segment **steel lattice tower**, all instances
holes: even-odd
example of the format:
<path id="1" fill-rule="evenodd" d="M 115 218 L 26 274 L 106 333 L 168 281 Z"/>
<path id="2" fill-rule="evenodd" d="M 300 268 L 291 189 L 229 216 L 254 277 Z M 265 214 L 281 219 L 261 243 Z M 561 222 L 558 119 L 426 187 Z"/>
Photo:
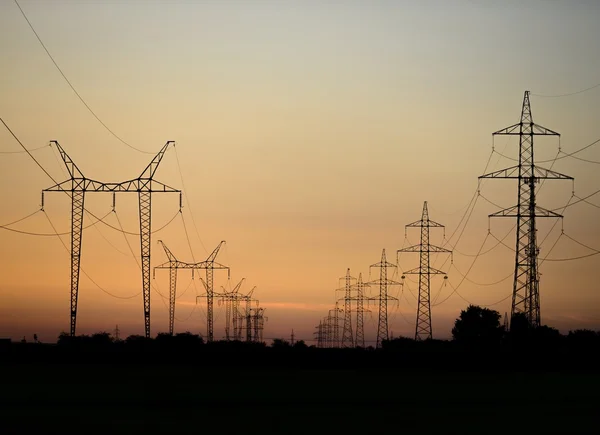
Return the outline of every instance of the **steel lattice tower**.
<path id="1" fill-rule="evenodd" d="M 536 184 L 545 179 L 574 180 L 569 176 L 537 166 L 534 159 L 534 136 L 561 136 L 558 133 L 534 123 L 531 111 L 529 91 L 525 91 L 523 102 L 520 122 L 492 134 L 495 135 L 514 135 L 519 136 L 519 156 L 518 165 L 483 175 L 478 179 L 491 178 L 518 179 L 518 201 L 516 205 L 489 215 L 491 217 L 512 217 L 517 218 L 516 254 L 511 314 L 511 318 L 518 313 L 523 313 L 533 327 L 541 326 L 539 292 L 539 282 L 538 259 L 539 249 L 536 238 L 537 234 L 536 217 L 549 217 L 562 218 L 562 215 L 536 205 Z"/>
<path id="2" fill-rule="evenodd" d="M 242 296 L 239 291 L 245 279 L 243 277 L 235 286 L 232 290 L 228 292 L 225 287 L 221 286 L 222 292 L 220 300 L 224 302 L 226 314 L 225 327 L 225 337 L 226 341 L 235 340 L 237 339 L 237 319 L 236 312 L 239 301 Z M 233 333 L 231 333 L 232 319 L 233 321 Z"/>
<path id="3" fill-rule="evenodd" d="M 351 294 L 352 286 L 352 280 L 356 280 L 350 274 L 350 270 L 348 267 L 347 271 L 346 276 L 339 280 L 345 280 L 345 285 L 343 289 L 339 289 L 345 291 L 343 313 L 344 311 L 344 321 L 342 333 L 342 347 L 352 347 L 354 346 L 352 330 L 352 320 L 351 313 L 352 315 L 351 302 L 352 298 Z"/>
<path id="4" fill-rule="evenodd" d="M 418 252 L 420 255 L 420 264 L 418 268 L 407 270 L 404 274 L 419 274 L 419 288 L 417 310 L 415 336 L 415 340 L 432 339 L 431 313 L 430 296 L 430 283 L 431 275 L 440 274 L 446 275 L 445 273 L 430 266 L 430 253 L 450 253 L 452 251 L 436 246 L 430 244 L 430 228 L 444 228 L 444 226 L 429 219 L 427 200 L 423 205 L 422 216 L 421 220 L 412 223 L 405 226 L 405 228 L 416 227 L 421 229 L 420 234 L 420 244 L 398 250 L 397 254 L 401 252 Z"/>
<path id="5" fill-rule="evenodd" d="M 219 250 L 224 241 L 222 241 L 208 258 L 204 261 L 191 263 L 180 261 L 175 257 L 162 240 L 157 241 L 162 245 L 169 261 L 154 267 L 153 272 L 153 277 L 158 269 L 169 269 L 170 273 L 169 317 L 169 329 L 171 336 L 173 333 L 176 291 L 177 269 L 192 269 L 192 279 L 195 270 L 224 269 L 228 270 L 228 280 L 229 278 L 229 267 L 223 265 L 214 261 Z M 212 288 L 212 282 L 206 283 L 201 279 L 206 289 Z M 209 341 L 212 341 L 212 330 L 209 330 Z M 214 291 L 209 293 L 213 295 Z M 210 325 L 213 324 L 211 319 Z"/>
<path id="6" fill-rule="evenodd" d="M 369 310 L 364 308 L 364 302 L 365 298 L 364 293 L 364 287 L 369 285 L 364 283 L 363 284 L 362 273 L 359 273 L 359 275 L 356 285 L 355 283 L 356 290 L 356 294 L 355 298 L 357 307 L 356 310 L 356 317 L 357 321 L 356 327 L 355 342 L 355 346 L 365 348 L 364 322 L 364 312 L 368 312 Z"/>
<path id="7" fill-rule="evenodd" d="M 166 151 L 173 141 L 168 141 L 161 149 L 137 178 L 118 183 L 105 183 L 85 177 L 73 161 L 63 149 L 57 141 L 50 141 L 56 146 L 71 178 L 42 191 L 42 208 L 44 203 L 44 192 L 68 192 L 72 200 L 71 231 L 71 288 L 70 335 L 74 336 L 76 332 L 76 323 L 79 283 L 82 234 L 84 214 L 84 201 L 86 192 L 104 192 L 113 193 L 113 206 L 115 193 L 132 192 L 138 193 L 139 205 L 142 285 L 145 331 L 146 338 L 150 338 L 150 277 L 151 203 L 152 193 L 179 193 L 181 206 L 181 191 L 170 187 L 158 181 L 153 178 Z"/>
<path id="8" fill-rule="evenodd" d="M 389 340 L 388 325 L 388 300 L 393 300 L 398 301 L 398 299 L 388 295 L 388 287 L 391 285 L 403 285 L 399 282 L 387 279 L 387 268 L 390 267 L 396 268 L 397 265 L 387 262 L 386 257 L 385 248 L 382 251 L 381 262 L 371 265 L 370 268 L 376 267 L 380 269 L 380 279 L 378 280 L 371 281 L 370 284 L 378 284 L 380 289 L 379 297 L 374 297 L 368 298 L 368 300 L 379 301 L 379 307 L 378 331 L 377 335 L 376 348 L 380 347 L 383 340 Z"/>

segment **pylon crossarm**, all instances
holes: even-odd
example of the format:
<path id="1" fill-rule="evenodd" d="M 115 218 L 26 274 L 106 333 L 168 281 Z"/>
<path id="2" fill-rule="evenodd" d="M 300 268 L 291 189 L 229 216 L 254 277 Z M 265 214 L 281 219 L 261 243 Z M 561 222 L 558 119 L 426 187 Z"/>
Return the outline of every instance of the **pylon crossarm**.
<path id="1" fill-rule="evenodd" d="M 162 240 L 158 240 L 158 243 L 162 246 L 169 261 L 170 262 L 177 262 L 177 260 L 175 256 L 174 255 Z"/>
<path id="2" fill-rule="evenodd" d="M 446 275 L 446 272 L 430 267 L 424 268 L 418 267 L 420 268 L 416 268 L 403 272 L 404 275 L 419 275 L 420 273 L 432 275 L 438 275 L 436 274 Z"/>
<path id="3" fill-rule="evenodd" d="M 519 179 L 519 166 L 517 165 L 512 167 L 492 172 L 478 177 L 479 179 L 486 178 L 502 178 Z"/>
<path id="4" fill-rule="evenodd" d="M 532 131 L 531 133 L 535 135 L 545 135 L 560 136 L 560 133 L 556 132 L 552 130 L 542 126 L 534 123 L 533 125 L 532 123 Z"/>
<path id="5" fill-rule="evenodd" d="M 92 179 L 76 177 L 66 180 L 42 191 L 68 191 L 79 190 L 89 192 L 136 192 L 143 191 L 155 193 L 163 193 L 167 192 L 172 193 L 176 192 L 181 194 L 181 191 L 155 180 L 143 179 L 136 179 L 118 183 L 108 183 L 100 182 Z"/>
<path id="6" fill-rule="evenodd" d="M 515 124 L 510 126 L 503 129 L 497 131 L 492 134 L 494 135 L 519 135 L 520 131 L 521 123 L 517 123 Z"/>
<path id="7" fill-rule="evenodd" d="M 442 253 L 450 253 L 451 251 L 447 249 L 432 245 L 426 246 L 416 245 L 414 245 L 409 247 L 401 249 L 397 251 L 398 253 L 403 252 L 414 253 L 419 252 Z"/>
<path id="8" fill-rule="evenodd" d="M 551 170 L 536 166 L 534 166 L 534 172 L 536 179 L 554 179 L 569 180 L 573 180 L 574 178 L 570 176 L 559 173 Z"/>
<path id="9" fill-rule="evenodd" d="M 213 251 L 209 256 L 206 261 L 207 262 L 214 262 L 222 245 L 227 242 L 224 240 L 219 243 L 219 244 Z M 214 263 L 217 264 L 219 263 Z"/>
<path id="10" fill-rule="evenodd" d="M 405 227 L 437 227 L 444 228 L 444 225 L 443 225 L 431 220 L 428 220 L 424 222 L 423 220 L 419 220 L 409 224 L 405 225 Z"/>
<path id="11" fill-rule="evenodd" d="M 173 144 L 174 146 L 175 141 L 167 141 L 165 144 L 148 165 L 142 172 L 140 178 L 146 178 L 151 179 L 154 175 L 169 145 Z"/>
<path id="12" fill-rule="evenodd" d="M 519 211 L 519 206 L 513 206 L 499 211 L 489 215 L 489 217 L 524 217 L 528 218 L 539 217 L 545 217 L 562 218 L 563 216 L 555 212 L 546 209 L 539 206 L 535 206 L 533 215 L 530 210 L 526 204 L 522 204 Z"/>

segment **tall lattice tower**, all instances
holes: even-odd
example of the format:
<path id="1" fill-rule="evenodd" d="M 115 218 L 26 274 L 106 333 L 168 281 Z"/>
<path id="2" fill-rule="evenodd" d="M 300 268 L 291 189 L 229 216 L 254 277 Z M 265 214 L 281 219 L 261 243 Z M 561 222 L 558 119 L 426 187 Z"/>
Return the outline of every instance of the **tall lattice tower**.
<path id="1" fill-rule="evenodd" d="M 420 233 L 420 244 L 398 250 L 397 253 L 404 252 L 418 252 L 420 255 L 420 264 L 418 268 L 412 269 L 404 272 L 404 275 L 409 274 L 419 274 L 419 288 L 417 310 L 415 336 L 415 340 L 432 339 L 431 313 L 430 296 L 430 285 L 431 275 L 443 274 L 446 279 L 445 273 L 430 266 L 430 253 L 451 253 L 450 250 L 430 244 L 430 228 L 444 228 L 444 226 L 430 219 L 426 200 L 423 205 L 422 216 L 421 220 L 409 224 L 404 228 L 416 227 L 421 229 Z"/>
<path id="2" fill-rule="evenodd" d="M 495 178 L 514 179 L 518 180 L 518 201 L 516 205 L 489 215 L 491 217 L 517 217 L 516 254 L 511 314 L 511 318 L 518 313 L 523 313 L 533 327 L 541 325 L 540 311 L 538 258 L 539 250 L 536 238 L 537 233 L 536 218 L 541 217 L 549 217 L 562 218 L 562 215 L 536 205 L 536 184 L 545 179 L 574 180 L 569 176 L 537 166 L 534 159 L 534 136 L 561 136 L 558 133 L 534 123 L 531 111 L 529 92 L 525 90 L 520 122 L 492 134 L 495 135 L 514 135 L 519 136 L 519 154 L 518 165 L 483 175 L 478 178 Z"/>
<path id="3" fill-rule="evenodd" d="M 398 299 L 388 294 L 388 287 L 391 285 L 401 285 L 401 283 L 387 278 L 387 267 L 397 268 L 397 265 L 387 262 L 386 257 L 385 248 L 382 251 L 381 262 L 371 265 L 370 268 L 376 267 L 380 269 L 380 279 L 378 280 L 371 281 L 370 284 L 378 284 L 380 288 L 380 292 L 378 297 L 370 297 L 368 300 L 378 301 L 379 305 L 378 334 L 377 335 L 376 348 L 380 347 L 383 340 L 389 340 L 388 325 L 388 301 L 391 300 L 398 301 Z"/>
<path id="4" fill-rule="evenodd" d="M 365 296 L 364 292 L 365 286 L 368 286 L 368 284 L 364 283 L 362 277 L 362 273 L 359 273 L 359 275 L 356 285 L 355 283 L 356 291 L 356 296 L 352 299 L 356 299 L 356 323 L 355 346 L 365 348 L 364 320 L 364 313 L 370 311 L 364 307 Z"/>
<path id="5" fill-rule="evenodd" d="M 348 267 L 346 274 L 344 278 L 339 278 L 345 280 L 345 285 L 343 289 L 345 293 L 344 300 L 344 306 L 343 310 L 344 314 L 344 319 L 342 335 L 342 347 L 353 347 L 354 343 L 353 341 L 352 326 L 352 317 L 351 300 L 353 299 L 351 295 L 352 286 L 352 282 L 355 278 L 351 277 L 350 270 Z"/>

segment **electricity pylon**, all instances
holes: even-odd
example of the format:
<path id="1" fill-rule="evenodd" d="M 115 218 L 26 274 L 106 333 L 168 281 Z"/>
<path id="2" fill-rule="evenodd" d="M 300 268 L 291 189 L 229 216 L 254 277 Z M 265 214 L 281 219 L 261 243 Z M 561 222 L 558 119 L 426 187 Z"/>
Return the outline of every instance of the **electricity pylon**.
<path id="1" fill-rule="evenodd" d="M 113 205 L 115 193 L 134 192 L 138 193 L 140 225 L 142 288 L 144 311 L 145 337 L 150 338 L 150 269 L 151 225 L 151 203 L 152 193 L 179 193 L 181 209 L 181 191 L 153 179 L 157 169 L 169 145 L 174 144 L 174 141 L 168 141 L 161 149 L 137 178 L 118 183 L 106 183 L 87 178 L 83 174 L 57 141 L 51 141 L 57 148 L 61 157 L 67 168 L 70 178 L 42 191 L 42 208 L 44 203 L 44 192 L 69 192 L 72 200 L 71 227 L 71 288 L 70 335 L 74 337 L 76 330 L 76 325 L 82 234 L 84 215 L 84 201 L 86 192 L 106 192 L 113 193 Z"/>
<path id="2" fill-rule="evenodd" d="M 252 299 L 252 295 L 257 286 L 255 286 L 245 295 L 241 295 L 240 300 L 245 300 L 245 308 L 243 316 L 239 311 L 239 301 L 236 300 L 234 310 L 234 335 L 237 337 L 234 339 L 241 341 L 242 335 L 242 330 L 246 329 L 247 332 L 246 337 L 246 341 L 251 341 L 251 329 L 247 319 L 250 319 L 251 302 L 254 301 L 258 304 L 258 301 Z M 244 323 L 246 320 L 246 326 L 244 329 Z M 237 322 L 236 319 L 236 312 L 237 314 Z"/>
<path id="3" fill-rule="evenodd" d="M 222 285 L 221 287 L 222 291 L 221 300 L 225 303 L 226 317 L 225 332 L 227 342 L 231 339 L 232 334 L 230 332 L 232 321 L 232 312 L 235 308 L 235 302 L 238 301 L 241 295 L 238 292 L 245 279 L 243 277 L 229 293 Z M 234 320 L 234 327 L 233 336 L 235 340 L 236 333 L 237 320 Z"/>
<path id="4" fill-rule="evenodd" d="M 201 269 L 206 271 L 206 281 L 202 280 L 206 291 L 206 295 L 200 295 L 199 297 L 207 296 L 207 341 L 209 342 L 213 341 L 214 335 L 213 329 L 214 324 L 213 320 L 214 316 L 214 269 L 223 270 L 227 269 L 228 275 L 228 279 L 230 279 L 230 271 L 229 267 L 216 262 L 215 260 L 221 247 L 225 242 L 223 239 L 208 257 L 205 261 L 195 263 L 196 267 L 192 269 Z"/>
<path id="5" fill-rule="evenodd" d="M 392 296 L 388 295 L 388 287 L 391 285 L 402 285 L 402 283 L 387 278 L 387 268 L 390 267 L 397 268 L 397 265 L 387 262 L 386 257 L 385 248 L 382 251 L 381 261 L 370 266 L 370 269 L 375 267 L 380 269 L 380 279 L 372 281 L 368 284 L 379 285 L 380 292 L 378 297 L 372 297 L 368 298 L 368 301 L 378 301 L 379 305 L 379 313 L 377 339 L 376 344 L 376 348 L 379 348 L 383 340 L 389 340 L 388 327 L 388 312 L 387 308 L 389 299 L 390 300 L 398 301 L 398 299 Z"/>
<path id="6" fill-rule="evenodd" d="M 344 311 L 338 307 L 338 303 L 336 301 L 334 309 L 329 310 L 328 315 L 328 320 L 331 327 L 331 334 L 332 332 L 331 341 L 331 347 L 340 348 L 339 323 L 339 317 L 338 313 L 339 313 Z M 335 313 L 332 315 L 331 313 Z"/>
<path id="7" fill-rule="evenodd" d="M 347 272 L 345 277 L 339 278 L 345 280 L 345 286 L 339 290 L 345 291 L 344 299 L 344 306 L 343 310 L 344 314 L 344 321 L 342 333 L 342 347 L 352 347 L 354 346 L 352 330 L 352 319 L 351 315 L 352 311 L 351 306 L 352 295 L 351 297 L 352 284 L 352 280 L 356 280 L 350 274 L 350 270 L 348 267 Z"/>
<path id="8" fill-rule="evenodd" d="M 362 273 L 360 273 L 356 284 L 354 285 L 356 289 L 356 296 L 350 299 L 356 300 L 356 314 L 357 322 L 356 327 L 355 342 L 355 346 L 365 348 L 364 323 L 364 312 L 370 312 L 370 310 L 364 308 L 364 299 L 365 301 L 364 288 L 369 285 L 363 282 L 362 277 Z"/>
<path id="9" fill-rule="evenodd" d="M 516 205 L 489 215 L 489 217 L 517 217 L 516 249 L 511 318 L 518 313 L 523 313 L 531 325 L 535 327 L 541 324 L 540 312 L 539 287 L 538 254 L 536 218 L 562 218 L 563 216 L 553 211 L 542 208 L 536 204 L 536 195 L 535 186 L 542 180 L 550 179 L 565 180 L 574 180 L 569 176 L 537 166 L 534 159 L 534 136 L 560 136 L 560 134 L 549 129 L 534 123 L 531 111 L 529 91 L 525 91 L 522 107 L 520 122 L 496 132 L 492 135 L 519 135 L 519 156 L 518 165 L 483 175 L 478 179 L 491 178 L 518 179 L 518 201 Z"/>
<path id="10" fill-rule="evenodd" d="M 313 334 L 316 334 L 317 336 L 317 348 L 322 348 L 323 346 L 323 325 L 321 319 L 319 323 L 320 324 L 316 327 L 317 331 Z"/>
<path id="11" fill-rule="evenodd" d="M 418 252 L 420 255 L 420 264 L 418 268 L 413 269 L 403 272 L 403 276 L 409 274 L 419 274 L 419 289 L 417 310 L 415 336 L 415 340 L 432 339 L 431 313 L 430 296 L 430 281 L 431 275 L 443 274 L 445 279 L 447 279 L 446 273 L 430 266 L 430 253 L 452 253 L 450 250 L 430 244 L 430 228 L 444 228 L 444 226 L 436 222 L 429 219 L 427 200 L 423 205 L 422 216 L 421 220 L 412 223 L 405 226 L 405 228 L 416 227 L 421 229 L 420 233 L 420 244 L 397 250 L 397 255 L 401 252 Z"/>
<path id="12" fill-rule="evenodd" d="M 195 270 L 202 270 L 210 268 L 221 269 L 227 269 L 229 279 L 229 267 L 214 262 L 214 257 L 216 257 L 215 250 L 217 253 L 223 241 L 221 242 L 206 261 L 196 262 L 191 263 L 187 262 L 179 261 L 167 247 L 165 243 L 161 240 L 157 241 L 162 245 L 169 261 L 154 267 L 153 272 L 154 277 L 157 269 L 170 269 L 170 283 L 169 306 L 169 329 L 171 336 L 173 333 L 174 319 L 176 292 L 177 270 L 180 269 L 191 269 L 193 279 Z M 208 293 L 209 285 L 201 279 Z M 212 341 L 212 334 L 209 334 L 209 341 Z M 212 289 L 212 281 L 210 285 Z"/>

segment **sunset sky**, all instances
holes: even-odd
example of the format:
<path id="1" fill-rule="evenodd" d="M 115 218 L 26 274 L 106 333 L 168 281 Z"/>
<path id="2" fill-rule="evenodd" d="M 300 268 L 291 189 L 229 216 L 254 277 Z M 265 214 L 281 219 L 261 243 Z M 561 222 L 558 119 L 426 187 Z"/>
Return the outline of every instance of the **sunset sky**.
<path id="1" fill-rule="evenodd" d="M 446 287 L 439 276 L 431 281 L 434 338 L 448 338 L 454 320 L 469 303 L 491 306 L 503 314 L 510 309 L 515 252 L 501 245 L 472 261 L 485 240 L 481 253 L 497 245 L 494 235 L 513 248 L 515 219 L 493 219 L 488 236 L 488 214 L 517 203 L 515 180 L 485 180 L 471 214 L 469 205 L 492 150 L 492 132 L 518 122 L 524 90 L 530 90 L 534 122 L 561 133 L 561 138 L 535 138 L 536 159 L 553 159 L 560 150 L 570 153 L 599 139 L 600 87 L 577 93 L 600 83 L 600 3 L 595 1 L 420 1 L 94 1 L 22 0 L 18 2 L 63 73 L 97 116 L 122 140 L 148 153 L 137 152 L 117 139 L 86 108 L 56 68 L 13 1 L 0 1 L 0 116 L 38 160 L 59 182 L 68 178 L 51 140 L 57 140 L 87 177 L 109 182 L 136 178 L 167 140 L 175 140 L 156 173 L 156 179 L 185 192 L 181 217 L 178 194 L 153 195 L 153 230 L 175 217 L 170 225 L 152 236 L 152 267 L 167 260 L 157 240 L 161 239 L 181 261 L 203 260 L 222 239 L 227 241 L 216 260 L 231 267 L 231 284 L 226 273 L 215 272 L 216 288 L 232 286 L 245 277 L 241 292 L 252 290 L 266 311 L 265 338 L 288 337 L 293 327 L 297 339 L 311 340 L 320 320 L 333 308 L 347 268 L 368 282 L 370 265 L 378 262 L 385 247 L 388 261 L 396 263 L 396 250 L 419 241 L 418 230 L 403 227 L 420 218 L 424 200 L 428 202 L 431 219 L 446 225 L 446 233 L 432 230 L 431 242 L 455 250 L 452 262 L 432 256 L 432 265 L 449 273 Z M 69 327 L 69 254 L 57 237 L 27 235 L 0 228 L 0 337 L 54 340 Z M 139 256 L 139 239 L 98 224 L 83 231 L 82 268 L 100 287 L 122 298 L 109 297 L 81 273 L 77 333 L 112 332 L 118 323 L 122 336 L 144 333 L 140 270 L 127 245 Z M 599 255 L 573 261 L 541 261 L 541 322 L 565 331 L 578 328 L 600 329 Z M 54 184 L 0 125 L 0 226 L 39 210 L 42 190 Z M 539 219 L 540 258 L 563 259 L 595 253 L 574 241 L 600 250 L 600 193 L 564 210 L 564 223 Z M 180 271 L 175 330 L 206 333 L 205 307 L 194 302 L 203 284 Z M 418 277 L 410 276 L 404 287 L 389 290 L 400 302 L 389 307 L 390 331 L 395 335 L 414 336 Z M 569 157 L 540 165 L 575 177 L 574 194 L 582 198 L 600 189 L 599 165 Z M 158 270 L 152 293 L 152 335 L 167 331 L 168 272 Z M 137 195 L 117 195 L 116 214 L 109 214 L 105 222 L 132 232 L 139 232 Z M 44 210 L 59 232 L 70 232 L 70 200 L 62 193 L 47 193 Z M 572 182 L 549 180 L 541 188 L 537 204 L 552 210 L 566 204 L 572 196 Z M 42 211 L 9 228 L 51 235 L 52 229 Z M 96 192 L 86 196 L 86 207 L 99 217 L 111 212 L 112 196 Z M 518 158 L 518 138 L 495 137 L 495 150 L 512 158 Z M 418 254 L 402 254 L 395 278 L 418 265 Z M 367 340 L 376 339 L 377 307 L 366 319 Z M 215 339 L 223 337 L 224 308 L 216 303 Z M 486 172 L 515 164 L 494 152 Z M 600 143 L 575 156 L 600 163 Z M 83 225 L 95 222 L 88 214 Z M 69 235 L 61 237 L 69 248 Z"/>

